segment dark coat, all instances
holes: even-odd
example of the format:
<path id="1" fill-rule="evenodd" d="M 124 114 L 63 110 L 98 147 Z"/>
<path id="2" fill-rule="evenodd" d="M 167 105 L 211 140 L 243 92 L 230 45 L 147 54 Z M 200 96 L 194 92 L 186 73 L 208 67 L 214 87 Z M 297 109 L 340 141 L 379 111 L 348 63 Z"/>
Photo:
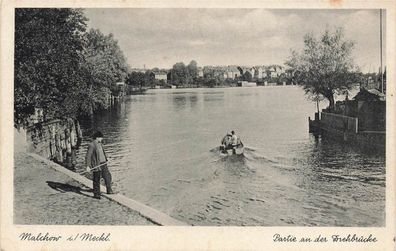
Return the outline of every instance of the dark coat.
<path id="1" fill-rule="evenodd" d="M 89 144 L 88 149 L 85 160 L 86 160 L 86 166 L 88 166 L 91 168 L 92 168 L 101 164 L 99 160 L 99 155 L 98 150 L 99 150 L 97 145 L 100 144 L 95 140 Z M 107 161 L 107 157 L 103 147 L 103 144 L 102 146 L 103 152 L 105 156 L 106 161 Z"/>

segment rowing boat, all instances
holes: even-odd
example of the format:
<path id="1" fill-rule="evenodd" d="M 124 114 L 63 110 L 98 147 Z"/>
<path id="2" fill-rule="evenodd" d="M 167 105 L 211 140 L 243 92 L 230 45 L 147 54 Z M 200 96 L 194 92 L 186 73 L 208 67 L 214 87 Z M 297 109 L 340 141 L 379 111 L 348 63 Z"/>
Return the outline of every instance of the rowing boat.
<path id="1" fill-rule="evenodd" d="M 240 144 L 235 147 L 236 148 L 230 148 L 226 149 L 225 150 L 223 146 L 220 147 L 220 151 L 222 155 L 232 155 L 237 154 L 235 155 L 240 155 L 244 153 L 244 148 L 243 144 Z"/>

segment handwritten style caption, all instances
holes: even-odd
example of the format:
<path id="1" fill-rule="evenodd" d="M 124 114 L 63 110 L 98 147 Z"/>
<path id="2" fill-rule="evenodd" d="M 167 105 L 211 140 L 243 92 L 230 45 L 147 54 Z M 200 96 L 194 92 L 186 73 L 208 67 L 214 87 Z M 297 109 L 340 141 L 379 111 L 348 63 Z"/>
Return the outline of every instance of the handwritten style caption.
<path id="1" fill-rule="evenodd" d="M 350 234 L 342 235 L 336 234 L 328 236 L 323 236 L 320 234 L 314 237 L 306 236 L 283 235 L 277 233 L 273 235 L 273 242 L 284 243 L 311 243 L 309 242 L 316 243 L 324 243 L 328 242 L 337 243 L 374 243 L 378 241 L 376 237 L 371 234 L 367 236 L 354 234 Z"/>
<path id="2" fill-rule="evenodd" d="M 23 233 L 19 235 L 19 239 L 22 241 L 41 242 L 57 242 L 63 240 L 69 241 L 72 242 L 78 241 L 89 242 L 106 242 L 110 241 L 110 233 L 93 234 L 91 233 L 78 233 L 70 235 L 66 237 L 59 235 L 54 235 L 47 232 L 45 233 L 41 233 L 34 234 L 26 232 Z"/>

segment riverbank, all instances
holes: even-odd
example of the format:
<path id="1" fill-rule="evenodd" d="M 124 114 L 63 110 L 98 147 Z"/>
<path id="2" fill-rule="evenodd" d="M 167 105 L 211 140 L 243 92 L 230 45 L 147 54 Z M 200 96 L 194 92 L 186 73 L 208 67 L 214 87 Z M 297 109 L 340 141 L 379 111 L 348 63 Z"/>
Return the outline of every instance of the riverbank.
<path id="1" fill-rule="evenodd" d="M 166 87 L 160 86 L 160 88 L 155 88 L 155 87 L 144 89 L 144 91 L 150 90 L 167 89 L 187 89 L 212 88 L 216 89 L 217 88 L 236 88 L 247 87 L 245 86 L 238 86 L 238 84 L 231 84 L 229 85 L 225 85 L 205 86 L 190 85 L 186 86 L 177 86 L 176 88 Z M 265 84 L 261 83 L 256 83 L 258 84 L 253 87 L 280 87 L 293 86 L 297 86 L 299 85 L 291 84 L 285 84 L 269 83 Z M 248 86 L 251 87 L 253 86 Z"/>
<path id="2" fill-rule="evenodd" d="M 15 152 L 14 161 L 14 224 L 31 224 L 38 225 L 43 224 L 50 225 L 54 224 L 69 225 L 156 225 L 137 212 L 116 203 L 104 197 L 100 200 L 92 198 L 92 190 L 64 174 L 50 168 L 47 164 L 36 159 L 23 152 Z"/>

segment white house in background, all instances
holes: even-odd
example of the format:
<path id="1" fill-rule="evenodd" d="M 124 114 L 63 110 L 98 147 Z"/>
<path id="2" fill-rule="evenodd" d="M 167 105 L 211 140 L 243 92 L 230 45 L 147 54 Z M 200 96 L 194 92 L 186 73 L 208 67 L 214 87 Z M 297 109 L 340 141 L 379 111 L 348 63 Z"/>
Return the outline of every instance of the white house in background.
<path id="1" fill-rule="evenodd" d="M 254 66 L 255 72 L 254 78 L 258 79 L 262 79 L 266 77 L 267 75 L 264 67 L 260 66 L 256 66 L 255 68 Z"/>
<path id="2" fill-rule="evenodd" d="M 166 84 L 167 82 L 167 72 L 160 71 L 162 72 L 154 72 L 151 74 L 155 77 L 153 78 L 157 80 L 163 80 Z"/>
<path id="3" fill-rule="evenodd" d="M 198 77 L 203 78 L 204 77 L 204 73 L 202 67 L 198 67 Z"/>
<path id="4" fill-rule="evenodd" d="M 272 70 L 269 70 L 269 76 L 272 78 L 276 78 L 277 76 L 277 75 L 276 71 Z"/>
<path id="5" fill-rule="evenodd" d="M 271 65 L 273 66 L 269 66 L 266 71 L 268 76 L 272 78 L 275 78 L 280 76 L 281 74 L 285 73 L 285 68 L 281 66 L 277 65 Z"/>
<path id="6" fill-rule="evenodd" d="M 235 79 L 235 78 L 240 76 L 241 74 L 237 67 L 235 66 L 227 66 L 224 71 L 224 78 L 227 79 Z"/>

